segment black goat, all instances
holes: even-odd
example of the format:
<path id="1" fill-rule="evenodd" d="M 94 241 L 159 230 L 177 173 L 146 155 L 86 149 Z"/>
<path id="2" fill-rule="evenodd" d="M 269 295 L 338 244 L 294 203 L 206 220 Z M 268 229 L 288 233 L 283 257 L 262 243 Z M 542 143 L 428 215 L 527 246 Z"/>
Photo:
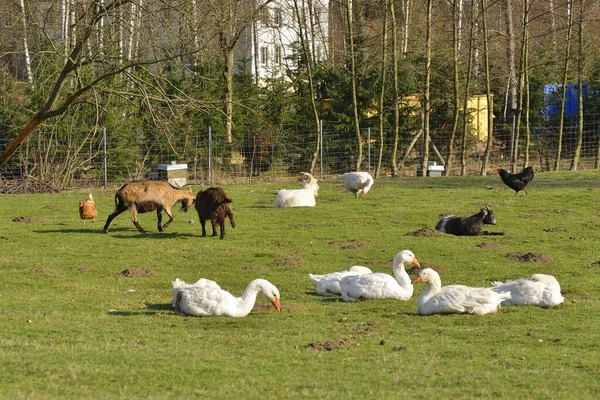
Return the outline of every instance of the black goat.
<path id="1" fill-rule="evenodd" d="M 459 236 L 477 236 L 487 234 L 482 229 L 483 224 L 496 225 L 496 221 L 493 212 L 487 205 L 485 208 L 481 208 L 478 213 L 469 217 L 463 217 L 452 215 L 444 216 L 438 223 L 435 228 L 438 231 Z"/>
<path id="2" fill-rule="evenodd" d="M 217 236 L 216 229 L 217 224 L 220 228 L 220 239 L 223 239 L 225 235 L 225 219 L 229 218 L 232 228 L 235 228 L 234 213 L 231 207 L 232 200 L 227 195 L 223 189 L 212 187 L 198 193 L 195 200 L 195 207 L 199 216 L 202 228 L 202 237 L 206 236 L 205 224 L 207 220 L 211 220 L 212 230 L 212 236 Z"/>

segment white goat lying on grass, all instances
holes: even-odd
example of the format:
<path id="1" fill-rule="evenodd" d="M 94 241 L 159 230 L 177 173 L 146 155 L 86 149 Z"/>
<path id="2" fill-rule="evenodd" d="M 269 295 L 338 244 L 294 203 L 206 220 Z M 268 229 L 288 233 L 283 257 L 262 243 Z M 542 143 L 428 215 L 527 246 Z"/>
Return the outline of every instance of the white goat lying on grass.
<path id="1" fill-rule="evenodd" d="M 349 172 L 338 176 L 338 178 L 343 180 L 345 190 L 349 191 L 355 194 L 355 197 L 363 197 L 370 189 L 374 182 L 374 180 L 371 175 L 367 172 Z"/>
<path id="2" fill-rule="evenodd" d="M 289 190 L 283 189 L 278 192 L 275 204 L 275 207 L 313 207 L 317 204 L 315 198 L 318 194 L 319 185 L 317 183 L 317 179 L 307 172 L 302 172 L 306 179 L 303 180 L 302 189 Z"/>

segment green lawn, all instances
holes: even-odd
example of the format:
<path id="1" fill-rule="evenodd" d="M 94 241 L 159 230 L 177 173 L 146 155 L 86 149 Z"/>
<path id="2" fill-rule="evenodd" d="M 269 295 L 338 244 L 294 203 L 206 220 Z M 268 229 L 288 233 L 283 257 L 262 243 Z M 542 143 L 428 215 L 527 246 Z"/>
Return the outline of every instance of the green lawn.
<path id="1" fill-rule="evenodd" d="M 525 192 L 515 197 L 498 176 L 379 179 L 365 197 L 357 200 L 336 181 L 322 182 L 315 208 L 274 209 L 277 189 L 298 187 L 300 182 L 251 184 L 223 186 L 233 200 L 237 228 L 227 227 L 226 239 L 203 237 L 195 210 L 178 214 L 165 233 L 156 232 L 156 214 L 141 214 L 140 223 L 150 234 L 140 235 L 126 212 L 114 220 L 107 235 L 101 229 L 114 204 L 114 189 L 93 191 L 99 213 L 97 222 L 83 224 L 78 215 L 78 200 L 86 200 L 88 192 L 27 195 L 0 195 L 0 377 L 0 398 L 160 399 L 181 397 L 214 399 L 463 398 L 600 398 L 600 231 L 600 171 L 582 172 L 539 173 Z M 439 270 L 443 283 L 490 287 L 490 281 L 526 277 L 534 273 L 548 273 L 558 277 L 566 302 L 556 308 L 506 307 L 492 315 L 419 316 L 415 304 L 425 286 L 419 283 L 411 300 L 346 303 L 339 298 L 317 297 L 307 273 L 327 273 L 359 264 L 390 274 L 392 257 L 402 249 L 411 249 L 422 264 Z M 278 312 L 259 294 L 255 311 L 243 319 L 178 317 L 171 308 L 171 281 L 178 277 L 190 283 L 203 276 L 214 281 L 238 296 L 251 279 L 266 278 L 281 290 L 282 312 Z M 462 237 L 410 235 L 424 228 L 434 228 L 441 214 L 471 215 L 489 204 L 499 224 L 485 229 L 505 236 Z M 521 262 L 506 256 L 511 253 L 531 253 L 545 256 L 545 262 Z"/>

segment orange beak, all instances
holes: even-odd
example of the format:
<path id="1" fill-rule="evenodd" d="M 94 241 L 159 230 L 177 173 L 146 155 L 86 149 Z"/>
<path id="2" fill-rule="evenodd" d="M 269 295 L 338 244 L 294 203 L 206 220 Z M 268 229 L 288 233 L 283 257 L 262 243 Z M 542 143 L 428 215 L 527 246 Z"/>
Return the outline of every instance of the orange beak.
<path id="1" fill-rule="evenodd" d="M 419 267 L 420 267 L 419 261 L 415 258 L 417 257 L 413 257 L 413 259 L 411 263 Z"/>
<path id="2" fill-rule="evenodd" d="M 280 304 L 280 300 L 281 299 L 277 298 L 273 300 L 273 304 L 277 310 L 278 311 L 280 312 L 281 310 Z"/>
<path id="3" fill-rule="evenodd" d="M 419 274 L 417 277 L 413 279 L 411 283 L 413 284 L 417 283 L 422 282 L 421 277 Z"/>

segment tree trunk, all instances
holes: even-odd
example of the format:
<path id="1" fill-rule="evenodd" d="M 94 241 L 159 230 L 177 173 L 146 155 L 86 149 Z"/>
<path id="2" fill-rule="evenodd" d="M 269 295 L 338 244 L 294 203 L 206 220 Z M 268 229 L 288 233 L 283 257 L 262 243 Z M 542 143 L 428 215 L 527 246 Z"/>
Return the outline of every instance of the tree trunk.
<path id="1" fill-rule="evenodd" d="M 403 30 L 404 28 L 403 43 L 403 58 L 405 58 L 408 51 L 409 31 L 410 25 L 410 21 L 412 6 L 412 0 L 405 0 L 403 11 L 404 11 L 404 23 Z"/>
<path id="2" fill-rule="evenodd" d="M 358 172 L 361 168 L 362 158 L 362 143 L 359 118 L 358 113 L 358 104 L 356 88 L 357 86 L 357 78 L 355 62 L 355 58 L 352 15 L 352 4 L 351 0 L 346 0 L 348 29 L 350 54 L 351 78 L 352 102 L 353 116 L 355 132 L 357 143 L 357 150 L 356 169 Z"/>
<path id="3" fill-rule="evenodd" d="M 392 1 L 390 10 L 391 14 L 392 32 L 392 57 L 393 79 L 393 83 L 394 129 L 394 141 L 392 151 L 391 168 L 392 176 L 398 176 L 397 167 L 397 156 L 400 132 L 399 131 L 400 116 L 399 105 L 399 98 L 400 96 L 398 87 L 399 83 L 398 76 L 398 51 L 397 28 L 395 8 L 395 1 Z"/>
<path id="4" fill-rule="evenodd" d="M 301 14 L 300 13 L 301 11 L 298 6 L 297 0 L 294 0 L 294 7 L 297 18 L 300 39 L 302 51 L 304 56 L 306 65 L 312 109 L 315 122 L 316 144 L 311 163 L 310 172 L 312 175 L 319 155 L 320 145 L 320 137 L 321 133 L 320 128 L 320 120 L 316 102 L 315 99 L 315 93 L 314 89 L 312 67 L 313 57 L 310 55 L 304 35 L 305 25 Z"/>
<path id="5" fill-rule="evenodd" d="M 515 42 L 512 12 L 513 14 L 512 0 L 505 0 L 505 13 L 504 11 L 506 26 L 506 36 L 507 46 L 506 44 L 507 58 L 508 78 L 506 92 L 506 100 L 504 116 L 508 116 L 508 120 L 512 120 L 510 117 L 514 116 L 517 108 L 517 83 L 516 72 L 515 49 Z"/>
<path id="6" fill-rule="evenodd" d="M 233 69 L 234 65 L 233 58 L 233 47 L 228 45 L 223 42 L 224 48 L 225 63 L 223 75 L 225 81 L 224 94 L 225 129 L 226 143 L 232 143 L 233 141 L 232 137 L 233 115 Z"/>
<path id="7" fill-rule="evenodd" d="M 461 176 L 466 176 L 466 162 L 467 164 L 466 156 L 467 140 L 469 116 L 468 103 L 470 94 L 471 72 L 473 60 L 474 29 L 474 25 L 475 16 L 473 7 L 471 7 L 470 20 L 469 47 L 469 53 L 468 64 L 466 73 L 465 96 L 463 104 L 463 124 L 461 148 Z"/>
<path id="8" fill-rule="evenodd" d="M 563 67 L 562 82 L 560 102 L 559 121 L 557 143 L 557 148 L 554 169 L 556 171 L 560 170 L 560 165 L 562 153 L 562 142 L 564 129 L 565 109 L 567 90 L 569 65 L 571 56 L 570 52 L 572 36 L 572 30 L 573 26 L 572 19 L 572 0 L 567 0 L 567 30 L 565 48 L 565 57 Z"/>
<path id="9" fill-rule="evenodd" d="M 481 172 L 480 176 L 486 176 L 491 152 L 493 143 L 493 135 L 494 117 L 491 90 L 491 83 L 489 59 L 488 35 L 487 28 L 487 19 L 486 0 L 480 0 L 482 20 L 483 41 L 484 49 L 484 65 L 486 80 L 486 89 L 487 111 L 488 122 L 487 129 L 488 131 L 486 148 L 482 162 Z"/>
<path id="10" fill-rule="evenodd" d="M 425 88 L 423 106 L 423 154 L 421 168 L 422 176 L 426 176 L 428 160 L 429 160 L 430 132 L 429 119 L 430 121 L 430 102 L 431 68 L 431 46 L 432 24 L 432 6 L 433 0 L 427 0 L 426 38 L 426 65 Z"/>
<path id="11" fill-rule="evenodd" d="M 34 82 L 33 79 L 33 75 L 31 67 L 31 61 L 28 43 L 28 32 L 27 28 L 28 20 L 25 8 L 24 0 L 20 0 L 19 3 L 22 21 L 23 21 L 23 36 L 22 40 L 23 44 L 23 50 L 26 70 L 27 78 L 27 82 L 29 87 L 33 87 Z"/>
<path id="12" fill-rule="evenodd" d="M 578 120 L 578 125 L 577 142 L 571 166 L 571 170 L 577 170 L 581 152 L 583 137 L 584 118 L 583 91 L 584 67 L 584 28 L 585 6 L 585 0 L 580 0 L 580 6 L 578 22 L 579 48 L 578 47 L 577 70 L 578 98 L 578 110 L 577 114 Z"/>
<path id="13" fill-rule="evenodd" d="M 384 112 L 385 108 L 384 106 L 386 82 L 387 46 L 387 39 L 388 35 L 387 30 L 388 28 L 387 23 L 389 7 L 393 7 L 393 1 L 386 0 L 382 0 L 382 6 L 384 10 L 382 29 L 382 57 L 380 74 L 381 72 L 381 86 L 379 98 L 379 149 L 378 160 L 375 172 L 375 178 L 378 178 L 382 163 L 384 143 L 384 126 L 385 116 Z"/>
<path id="14" fill-rule="evenodd" d="M 450 136 L 446 153 L 444 175 L 449 177 L 453 162 L 453 157 L 454 143 L 458 129 L 459 119 L 459 88 L 460 78 L 459 74 L 460 66 L 460 44 L 459 27 L 461 23 L 462 15 L 462 0 L 453 0 L 452 5 L 453 33 L 453 66 L 454 70 L 453 101 L 453 118 L 452 131 Z"/>
<path id="15" fill-rule="evenodd" d="M 528 44 L 527 42 L 528 38 L 529 10 L 529 0 L 524 0 L 522 12 L 522 34 L 520 70 L 518 88 L 519 86 L 518 105 L 516 124 L 516 130 L 514 142 L 514 146 L 511 165 L 511 172 L 515 172 L 517 168 L 520 135 L 522 114 L 523 112 L 524 94 L 526 79 L 527 60 Z"/>

